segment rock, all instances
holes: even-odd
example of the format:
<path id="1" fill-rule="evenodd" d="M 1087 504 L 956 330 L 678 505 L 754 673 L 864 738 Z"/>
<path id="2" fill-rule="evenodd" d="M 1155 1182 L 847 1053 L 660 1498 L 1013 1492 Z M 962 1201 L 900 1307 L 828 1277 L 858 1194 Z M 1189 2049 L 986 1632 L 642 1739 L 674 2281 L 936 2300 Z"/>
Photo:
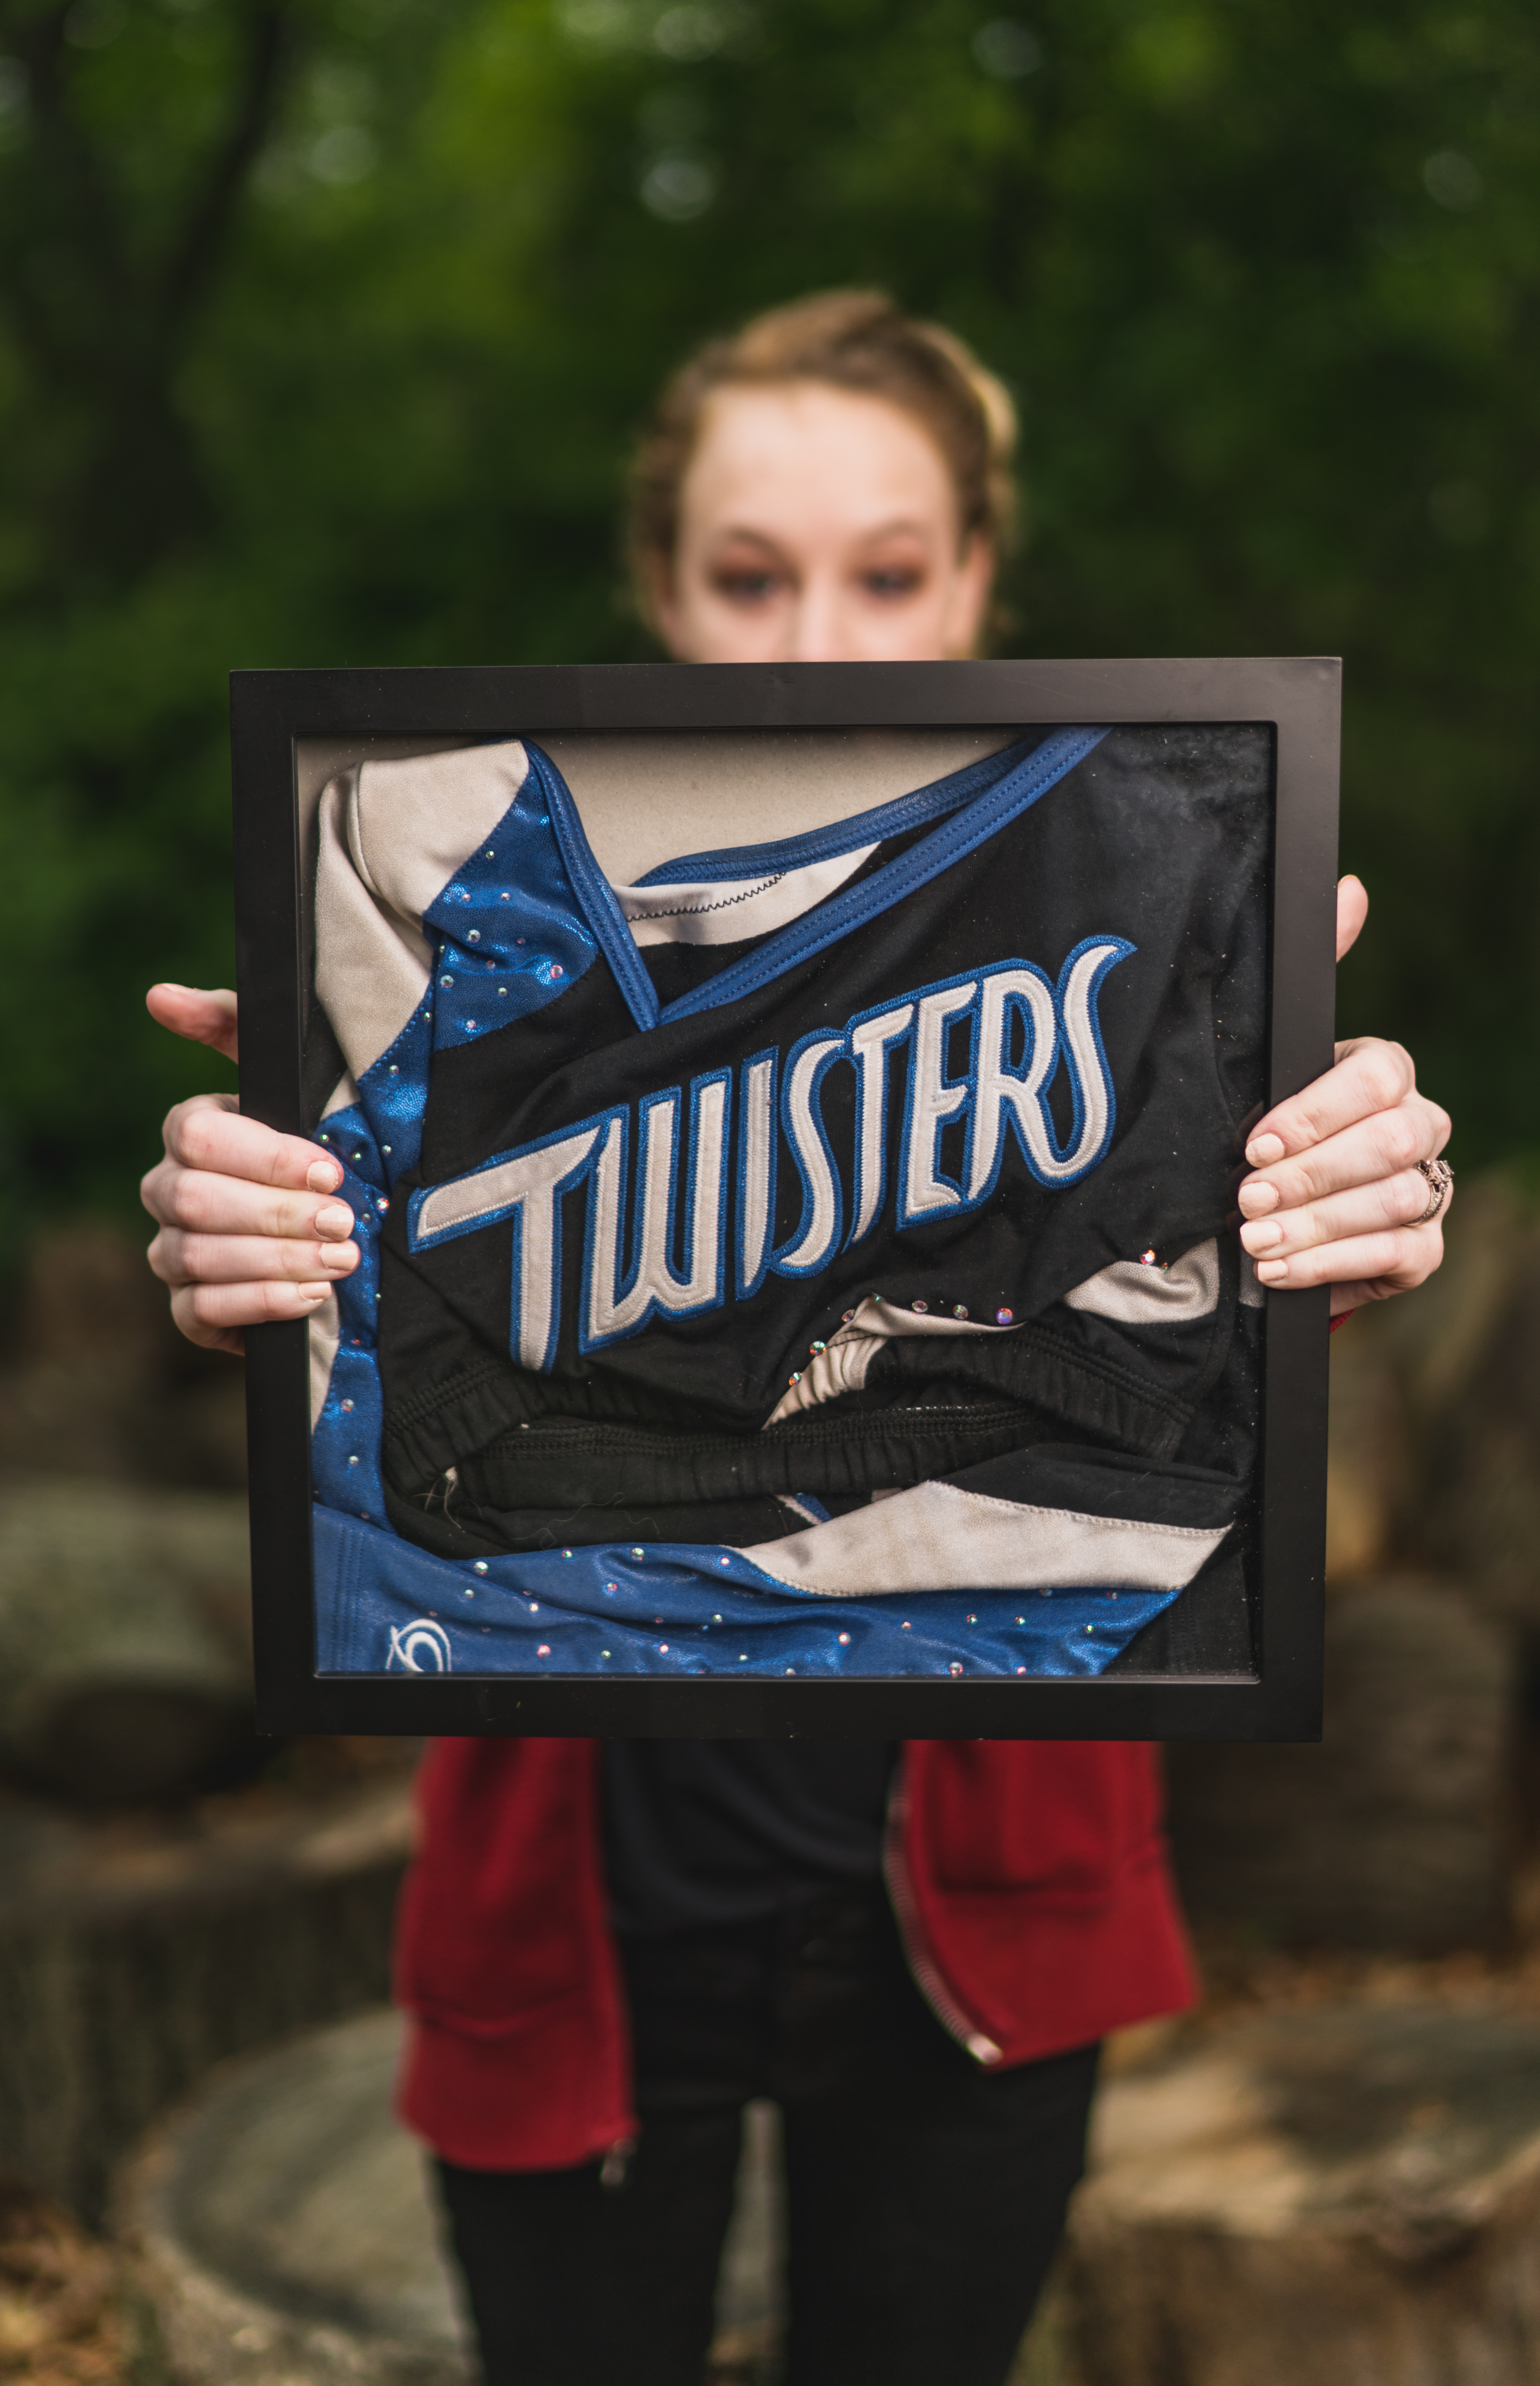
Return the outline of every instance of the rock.
<path id="1" fill-rule="evenodd" d="M 1192 1743 L 1168 1750 L 1171 1835 L 1183 1892 L 1196 1919 L 1218 1919 L 1279 1940 L 1426 1952 L 1489 1940 L 1504 1927 L 1510 1862 L 1506 1793 L 1521 1670 L 1512 1640 L 1445 1582 L 1393 1576 L 1338 1587 L 1327 1598 L 1325 1733 L 1320 1746 Z"/>
<path id="2" fill-rule="evenodd" d="M 240 1495 L 141 1489 L 112 1482 L 14 1484 L 0 1492 L 0 1761 L 23 1777 L 81 1798 L 125 1802 L 165 1796 L 194 1783 L 221 1754 L 250 1734 L 249 1577 L 245 1502 Z"/>
<path id="3" fill-rule="evenodd" d="M 1067 2280 L 1083 2386 L 1272 2386 L 1296 2378 L 1314 2386 L 1529 2386 L 1540 2370 L 1540 2025 L 1530 2019 L 1424 2007 L 1341 2006 L 1227 2028 L 1149 2071 L 1112 2081 L 1097 2103 L 1091 2174 L 1072 2207 Z"/>
<path id="4" fill-rule="evenodd" d="M 259 1782 L 243 1793 L 156 1815 L 81 1818 L 44 1802 L 0 1798 L 0 2141 L 10 2167 L 90 2220 L 100 2216 L 110 2173 L 144 2130 L 221 2060 L 379 2002 L 387 1992 L 391 1915 L 410 1839 L 406 1744 L 397 1765 L 326 1796 Z"/>

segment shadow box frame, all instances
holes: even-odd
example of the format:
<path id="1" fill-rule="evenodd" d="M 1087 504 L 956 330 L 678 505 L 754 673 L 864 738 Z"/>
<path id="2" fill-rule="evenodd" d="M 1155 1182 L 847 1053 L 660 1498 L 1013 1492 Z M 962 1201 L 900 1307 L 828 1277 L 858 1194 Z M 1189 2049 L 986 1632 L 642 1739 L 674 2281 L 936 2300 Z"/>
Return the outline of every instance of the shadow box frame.
<path id="1" fill-rule="evenodd" d="M 1030 726 L 1265 724 L 1274 735 L 1274 823 L 1265 1068 L 1270 1106 L 1321 1074 L 1333 1062 L 1341 663 L 1329 657 L 698 666 L 662 664 L 237 671 L 231 680 L 242 1111 L 283 1133 L 307 1133 L 302 1088 L 307 962 L 298 757 L 302 741 L 486 741 L 541 733 Z M 247 1332 L 246 1371 L 257 1722 L 261 1733 L 1308 1740 L 1321 1735 L 1329 1294 L 1319 1288 L 1268 1299 L 1262 1371 L 1257 1665 L 1254 1675 L 851 1679 L 321 1673 L 316 1667 L 307 1322 L 269 1323 Z"/>

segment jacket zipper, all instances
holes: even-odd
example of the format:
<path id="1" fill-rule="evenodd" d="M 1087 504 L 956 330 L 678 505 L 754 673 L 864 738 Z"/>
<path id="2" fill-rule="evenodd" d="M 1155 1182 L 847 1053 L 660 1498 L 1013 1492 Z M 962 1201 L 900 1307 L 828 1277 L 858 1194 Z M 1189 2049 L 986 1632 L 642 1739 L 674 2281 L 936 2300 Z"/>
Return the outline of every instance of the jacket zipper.
<path id="1" fill-rule="evenodd" d="M 948 1990 L 924 1943 L 904 1851 L 904 1837 L 908 1814 L 908 1790 L 904 1758 L 901 1754 L 889 1803 L 883 1852 L 883 1873 L 910 1974 L 942 2027 L 983 2067 L 1000 2062 L 1003 2050 L 972 2021 Z"/>

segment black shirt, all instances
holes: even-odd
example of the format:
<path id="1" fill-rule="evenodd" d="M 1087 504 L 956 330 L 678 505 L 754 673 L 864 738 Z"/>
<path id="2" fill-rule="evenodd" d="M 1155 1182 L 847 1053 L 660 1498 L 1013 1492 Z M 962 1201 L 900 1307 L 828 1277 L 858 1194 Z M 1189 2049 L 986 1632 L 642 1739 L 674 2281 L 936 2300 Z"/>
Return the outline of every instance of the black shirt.
<path id="1" fill-rule="evenodd" d="M 880 1877 L 886 1804 L 898 1743 L 846 1740 L 648 1739 L 607 1742 L 603 1764 L 605 1840 L 613 1926 L 623 1934 L 645 1935 L 765 1917 L 796 1897 L 832 1883 L 872 1883 Z"/>

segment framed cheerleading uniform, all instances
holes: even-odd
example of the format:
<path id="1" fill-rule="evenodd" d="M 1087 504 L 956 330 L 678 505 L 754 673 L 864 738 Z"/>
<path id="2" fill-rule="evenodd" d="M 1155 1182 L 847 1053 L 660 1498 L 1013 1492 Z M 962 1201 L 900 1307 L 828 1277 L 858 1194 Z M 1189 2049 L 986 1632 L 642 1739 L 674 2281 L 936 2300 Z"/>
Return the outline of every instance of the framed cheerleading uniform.
<path id="1" fill-rule="evenodd" d="M 251 1346 L 254 1547 L 263 1716 L 290 1728 L 1124 1737 L 1308 1735 L 1318 1723 L 1326 1297 L 1263 1297 L 1238 1246 L 1233 1198 L 1248 1122 L 1331 1061 L 1337 669 L 1289 663 L 969 665 L 242 674 L 234 681 L 244 1106 L 341 1160 L 363 1262 L 308 1325 L 259 1328 Z"/>

